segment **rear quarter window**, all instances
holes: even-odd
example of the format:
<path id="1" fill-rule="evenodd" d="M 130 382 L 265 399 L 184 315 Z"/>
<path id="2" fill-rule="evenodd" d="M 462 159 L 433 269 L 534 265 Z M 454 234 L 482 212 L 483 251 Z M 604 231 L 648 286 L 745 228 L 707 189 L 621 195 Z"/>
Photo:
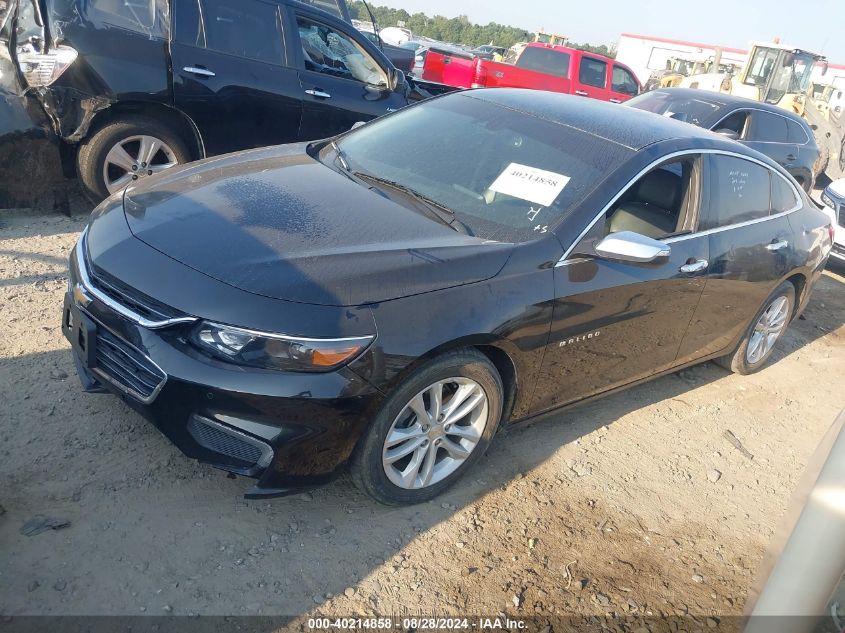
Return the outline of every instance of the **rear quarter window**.
<path id="1" fill-rule="evenodd" d="M 550 49 L 531 47 L 526 47 L 518 59 L 516 66 L 539 72 L 565 77 L 569 77 L 569 69 L 571 56 L 567 53 Z"/>
<path id="2" fill-rule="evenodd" d="M 710 196 L 708 206 L 703 209 L 699 224 L 699 230 L 708 230 L 727 226 L 768 216 L 770 211 L 770 173 L 768 169 L 750 161 L 736 157 L 721 155 L 711 155 L 709 163 Z"/>
<path id="3" fill-rule="evenodd" d="M 86 19 L 92 22 L 116 27 L 153 38 L 169 39 L 169 26 L 170 20 L 168 0 L 91 0 L 79 4 L 81 11 Z"/>
<path id="4" fill-rule="evenodd" d="M 788 142 L 800 145 L 806 144 L 810 141 L 810 137 L 804 127 L 796 121 L 791 120 L 787 120 L 788 138 Z"/>

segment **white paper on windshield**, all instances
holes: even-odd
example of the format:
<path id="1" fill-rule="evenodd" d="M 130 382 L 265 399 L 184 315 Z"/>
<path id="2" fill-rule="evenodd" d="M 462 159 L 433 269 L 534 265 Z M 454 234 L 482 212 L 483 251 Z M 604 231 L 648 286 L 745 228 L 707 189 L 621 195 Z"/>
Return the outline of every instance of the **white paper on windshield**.
<path id="1" fill-rule="evenodd" d="M 550 206 L 570 180 L 568 176 L 516 163 L 510 163 L 490 186 L 490 190 L 522 199 L 544 206 Z"/>

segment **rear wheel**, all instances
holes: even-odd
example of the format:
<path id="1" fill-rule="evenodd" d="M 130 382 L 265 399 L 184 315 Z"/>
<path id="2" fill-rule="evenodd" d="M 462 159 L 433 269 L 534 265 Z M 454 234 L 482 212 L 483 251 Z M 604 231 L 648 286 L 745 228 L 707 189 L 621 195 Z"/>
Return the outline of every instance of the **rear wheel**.
<path id="1" fill-rule="evenodd" d="M 143 116 L 132 116 L 107 123 L 81 145 L 77 159 L 78 174 L 88 196 L 97 202 L 133 183 L 190 160 L 190 154 L 183 140 L 166 126 L 151 118 Z"/>
<path id="2" fill-rule="evenodd" d="M 717 359 L 718 363 L 736 373 L 745 375 L 753 373 L 761 369 L 784 334 L 793 313 L 796 295 L 794 285 L 789 282 L 784 282 L 777 287 L 754 317 L 739 346 L 733 354 Z"/>
<path id="3" fill-rule="evenodd" d="M 359 488 L 380 502 L 394 505 L 424 502 L 439 494 L 455 482 L 486 450 L 498 426 L 502 410 L 503 392 L 501 380 L 495 368 L 485 356 L 473 350 L 464 350 L 439 357 L 416 371 L 389 397 L 353 456 L 350 467 L 353 480 Z"/>

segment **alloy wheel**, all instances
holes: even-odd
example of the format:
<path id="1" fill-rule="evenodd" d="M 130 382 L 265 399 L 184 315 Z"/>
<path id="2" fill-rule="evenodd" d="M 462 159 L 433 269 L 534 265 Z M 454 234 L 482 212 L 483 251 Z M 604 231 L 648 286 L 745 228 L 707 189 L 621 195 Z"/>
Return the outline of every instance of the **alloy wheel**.
<path id="1" fill-rule="evenodd" d="M 110 193 L 115 193 L 133 182 L 155 174 L 178 164 L 178 160 L 173 150 L 167 143 L 156 137 L 148 135 L 134 135 L 121 140 L 112 147 L 107 154 L 103 166 L 103 178 L 106 187 Z"/>
<path id="2" fill-rule="evenodd" d="M 754 327 L 746 349 L 746 360 L 751 365 L 756 364 L 766 357 L 773 347 L 786 326 L 790 301 L 784 296 L 779 296 L 773 300 L 763 312 Z"/>
<path id="3" fill-rule="evenodd" d="M 385 438 L 382 454 L 383 468 L 390 481 L 397 486 L 406 489 L 420 489 L 438 483 L 457 470 L 476 449 L 488 422 L 489 408 L 487 395 L 479 383 L 466 377 L 452 377 L 437 382 L 425 388 L 410 400 L 394 420 Z"/>

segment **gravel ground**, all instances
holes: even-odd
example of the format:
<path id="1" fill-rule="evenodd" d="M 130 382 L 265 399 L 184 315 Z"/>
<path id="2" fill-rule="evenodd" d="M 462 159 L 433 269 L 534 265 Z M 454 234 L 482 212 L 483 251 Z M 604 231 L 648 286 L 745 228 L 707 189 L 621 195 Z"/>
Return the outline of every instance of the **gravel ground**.
<path id="1" fill-rule="evenodd" d="M 708 363 L 505 433 L 459 487 L 433 502 L 409 508 L 386 508 L 366 499 L 345 477 L 313 493 L 260 503 L 241 498 L 249 483 L 186 459 L 149 424 L 113 396 L 82 394 L 59 323 L 68 252 L 84 222 L 81 217 L 0 212 L 0 581 L 1 614 L 436 614 L 688 614 L 701 618 L 741 613 L 767 546 L 810 454 L 845 402 L 842 390 L 845 278 L 829 273 L 820 281 L 804 319 L 793 323 L 771 366 L 753 376 L 739 377 Z M 26 537 L 20 530 L 36 514 L 70 522 L 67 527 Z M 728 430 L 742 443 L 746 455 L 724 437 Z"/>

